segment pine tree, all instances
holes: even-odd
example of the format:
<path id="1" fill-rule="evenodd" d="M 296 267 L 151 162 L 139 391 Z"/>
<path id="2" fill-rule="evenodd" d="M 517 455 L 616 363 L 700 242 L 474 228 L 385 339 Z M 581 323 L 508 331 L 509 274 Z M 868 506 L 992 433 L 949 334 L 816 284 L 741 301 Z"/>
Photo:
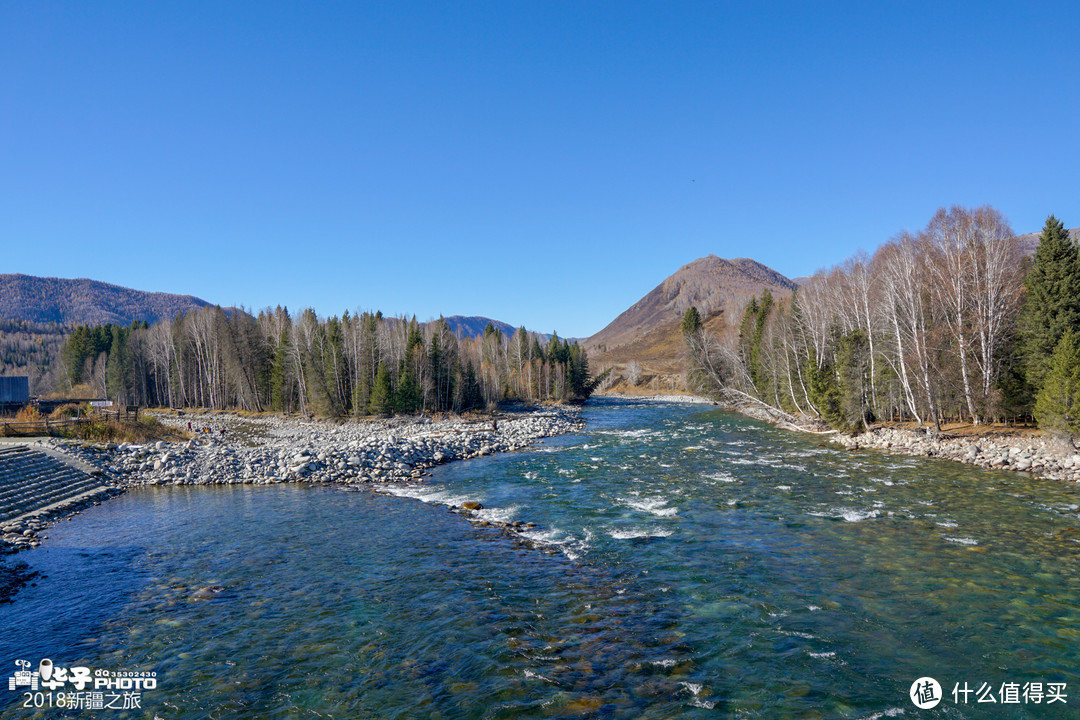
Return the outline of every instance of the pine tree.
<path id="1" fill-rule="evenodd" d="M 445 401 L 445 391 L 447 384 L 447 369 L 445 365 L 445 357 L 438 333 L 432 335 L 428 350 L 428 362 L 431 369 L 432 385 L 434 397 L 433 402 L 433 410 L 438 411 L 448 409 Z"/>
<path id="2" fill-rule="evenodd" d="M 701 318 L 696 306 L 691 306 L 685 312 L 682 320 L 681 329 L 684 336 L 689 336 L 698 332 L 702 326 Z"/>
<path id="3" fill-rule="evenodd" d="M 838 382 L 836 373 L 832 365 L 826 362 L 818 366 L 815 350 L 811 346 L 807 363 L 808 385 L 808 391 L 811 401 L 819 410 L 823 418 L 834 427 L 844 429 L 847 425 L 843 407 L 843 394 Z"/>
<path id="4" fill-rule="evenodd" d="M 570 399 L 583 401 L 587 399 L 591 393 L 587 353 L 576 343 L 568 346 L 568 372 L 570 387 Z"/>
<path id="5" fill-rule="evenodd" d="M 1040 428 L 1063 433 L 1073 437 L 1080 435 L 1080 334 L 1070 329 L 1066 331 L 1057 345 L 1051 357 L 1049 368 L 1036 401 L 1035 414 Z"/>
<path id="6" fill-rule="evenodd" d="M 1035 389 L 1040 388 L 1049 367 L 1051 355 L 1066 331 L 1070 329 L 1080 329 L 1080 250 L 1070 237 L 1062 222 L 1051 215 L 1046 222 L 1025 284 L 1027 292 L 1019 328 L 1022 335 L 1028 380 Z"/>
<path id="7" fill-rule="evenodd" d="M 410 414 L 419 411 L 421 403 L 421 394 L 412 369 L 414 358 L 413 346 L 409 346 L 402 362 L 398 378 L 398 384 L 394 409 L 397 412 Z"/>
<path id="8" fill-rule="evenodd" d="M 483 407 L 483 397 L 481 388 L 476 375 L 472 360 L 468 360 L 463 373 L 462 386 L 462 405 L 461 409 L 464 411 Z"/>
<path id="9" fill-rule="evenodd" d="M 132 361 L 128 347 L 128 339 L 129 331 L 125 328 L 116 325 L 112 328 L 112 334 L 107 363 L 107 389 L 109 397 L 117 400 L 122 403 L 126 403 L 128 399 L 128 390 L 132 368 Z"/>
<path id="10" fill-rule="evenodd" d="M 371 391 L 369 406 L 369 414 L 380 415 L 390 414 L 393 408 L 393 390 L 391 386 L 390 376 L 385 363 L 379 362 L 376 379 Z"/>
<path id="11" fill-rule="evenodd" d="M 764 348 L 763 338 L 774 303 L 771 293 L 766 290 L 760 300 L 753 298 L 747 306 L 740 324 L 739 335 L 739 354 L 754 386 L 752 391 L 763 399 L 770 395 L 771 385 L 769 374 L 762 359 Z"/>
<path id="12" fill-rule="evenodd" d="M 873 418 L 869 393 L 869 346 L 867 336 L 863 330 L 857 329 L 840 336 L 837 345 L 837 357 L 840 404 L 843 425 L 842 429 L 866 429 Z"/>
<path id="13" fill-rule="evenodd" d="M 288 389 L 289 337 L 288 328 L 282 328 L 270 371 L 270 403 L 271 409 L 278 411 L 286 410 L 286 405 Z"/>

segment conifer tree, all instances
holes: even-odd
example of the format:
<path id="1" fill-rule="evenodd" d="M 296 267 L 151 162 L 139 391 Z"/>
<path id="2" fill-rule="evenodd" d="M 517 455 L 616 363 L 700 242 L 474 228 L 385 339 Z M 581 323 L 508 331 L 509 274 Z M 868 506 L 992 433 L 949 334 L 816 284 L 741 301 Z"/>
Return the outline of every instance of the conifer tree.
<path id="1" fill-rule="evenodd" d="M 681 329 L 684 336 L 690 336 L 700 331 L 702 324 L 701 318 L 696 306 L 691 306 L 685 312 L 682 320 Z"/>
<path id="2" fill-rule="evenodd" d="M 481 388 L 471 359 L 466 362 L 463 374 L 462 385 L 462 410 L 464 411 L 483 407 L 483 397 Z"/>
<path id="3" fill-rule="evenodd" d="M 288 329 L 283 328 L 280 333 L 279 339 L 271 367 L 270 374 L 271 409 L 278 411 L 286 410 L 286 401 L 288 389 L 288 367 L 290 350 Z"/>
<path id="4" fill-rule="evenodd" d="M 1052 215 L 1047 218 L 1033 262 L 1025 283 L 1027 292 L 1020 324 L 1025 356 L 1028 381 L 1036 388 L 1040 387 L 1049 367 L 1051 355 L 1066 331 L 1070 329 L 1080 330 L 1080 251 L 1061 221 Z"/>
<path id="5" fill-rule="evenodd" d="M 432 335 L 428 350 L 428 361 L 431 371 L 434 399 L 433 410 L 438 411 L 447 409 L 444 393 L 448 385 L 447 378 L 447 369 L 445 365 L 445 354 L 438 333 Z"/>
<path id="6" fill-rule="evenodd" d="M 817 363 L 816 354 L 812 347 L 809 350 L 809 359 L 807 364 L 809 397 L 814 406 L 818 408 L 823 418 L 832 426 L 838 428 L 845 428 L 847 423 L 844 413 L 843 404 L 843 394 L 838 381 L 836 372 L 829 362 Z"/>
<path id="7" fill-rule="evenodd" d="M 402 413 L 416 413 L 420 408 L 421 402 L 420 391 L 412 370 L 414 350 L 412 345 L 406 350 L 406 355 L 402 362 L 399 374 L 395 405 L 395 411 Z"/>
<path id="8" fill-rule="evenodd" d="M 123 402 L 127 402 L 127 391 L 131 370 L 131 358 L 128 349 L 128 330 L 115 324 L 112 328 L 112 334 L 107 363 L 107 388 L 109 397 Z"/>
<path id="9" fill-rule="evenodd" d="M 1035 413 L 1040 429 L 1060 432 L 1072 437 L 1080 436 L 1080 334 L 1070 329 L 1066 331 L 1057 345 L 1051 357 L 1049 368 L 1036 401 Z"/>
<path id="10" fill-rule="evenodd" d="M 376 415 L 383 415 L 390 414 L 393 409 L 393 389 L 391 385 L 390 376 L 385 363 L 380 362 L 377 370 L 375 382 L 371 390 L 369 406 L 369 413 Z"/>

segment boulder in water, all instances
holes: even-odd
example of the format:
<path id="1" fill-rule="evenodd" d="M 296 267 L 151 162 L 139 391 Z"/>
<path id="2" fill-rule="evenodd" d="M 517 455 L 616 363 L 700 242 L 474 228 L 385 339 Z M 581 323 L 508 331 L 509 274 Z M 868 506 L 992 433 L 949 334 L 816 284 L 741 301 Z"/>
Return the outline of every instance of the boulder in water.
<path id="1" fill-rule="evenodd" d="M 211 585 L 201 588 L 192 594 L 192 599 L 207 599 L 223 591 L 225 588 L 219 585 Z"/>

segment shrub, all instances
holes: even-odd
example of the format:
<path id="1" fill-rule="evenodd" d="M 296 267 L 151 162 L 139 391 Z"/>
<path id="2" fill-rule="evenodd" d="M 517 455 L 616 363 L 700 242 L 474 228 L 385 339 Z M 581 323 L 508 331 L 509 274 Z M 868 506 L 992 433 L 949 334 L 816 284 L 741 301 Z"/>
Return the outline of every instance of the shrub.
<path id="1" fill-rule="evenodd" d="M 140 443 L 156 440 L 184 440 L 186 436 L 177 430 L 161 423 L 157 418 L 151 417 L 138 420 L 121 422 L 111 419 L 97 417 L 87 422 L 83 422 L 68 428 L 66 434 L 71 437 L 91 442 Z"/>
<path id="2" fill-rule="evenodd" d="M 15 415 L 15 422 L 40 422 L 43 418 L 40 412 L 36 406 L 28 405 L 21 408 Z"/>
<path id="3" fill-rule="evenodd" d="M 64 420 L 80 416 L 84 414 L 80 405 L 76 403 L 68 403 L 59 406 L 53 410 L 49 417 L 53 420 Z"/>

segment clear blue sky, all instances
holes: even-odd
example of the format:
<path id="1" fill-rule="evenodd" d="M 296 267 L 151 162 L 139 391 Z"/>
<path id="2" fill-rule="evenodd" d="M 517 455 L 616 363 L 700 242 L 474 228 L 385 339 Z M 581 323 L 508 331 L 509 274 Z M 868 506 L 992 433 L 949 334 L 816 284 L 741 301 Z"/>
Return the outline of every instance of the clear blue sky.
<path id="1" fill-rule="evenodd" d="M 1037 231 L 1052 211 L 1070 227 L 1080 226 L 1077 159 L 1080 155 L 1080 3 L 676 2 L 298 2 L 294 3 L 0 2 L 0 272 L 97 279 L 140 289 L 194 294 L 221 305 L 313 307 L 322 315 L 361 308 L 420 317 L 475 313 L 573 337 L 593 334 L 681 265 L 707 254 L 753 257 L 789 276 L 807 275 L 862 248 L 870 250 L 902 229 L 922 227 L 939 206 L 993 204 L 1022 232 Z"/>

